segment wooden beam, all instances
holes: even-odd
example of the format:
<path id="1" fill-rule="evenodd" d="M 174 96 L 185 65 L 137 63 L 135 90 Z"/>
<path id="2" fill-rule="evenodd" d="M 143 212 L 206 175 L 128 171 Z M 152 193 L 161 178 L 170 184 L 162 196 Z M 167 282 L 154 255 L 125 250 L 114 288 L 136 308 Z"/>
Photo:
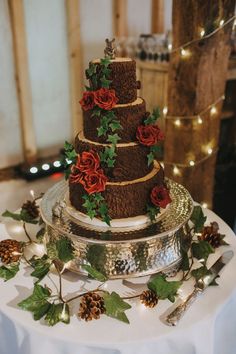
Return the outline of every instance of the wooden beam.
<path id="1" fill-rule="evenodd" d="M 119 38 L 124 36 L 127 37 L 128 35 L 127 15 L 127 0 L 113 0 L 113 32 L 114 36 Z"/>
<path id="2" fill-rule="evenodd" d="M 152 0 L 152 4 L 151 23 L 151 33 L 164 33 L 164 0 Z"/>
<path id="3" fill-rule="evenodd" d="M 13 46 L 15 65 L 15 73 L 17 90 L 20 110 L 20 117 L 24 158 L 27 163 L 31 163 L 35 161 L 37 156 L 37 151 L 35 134 L 33 120 L 32 99 L 30 82 L 28 60 L 27 42 L 25 26 L 24 13 L 23 0 L 9 0 L 8 2 L 11 24 L 13 40 Z"/>
<path id="4" fill-rule="evenodd" d="M 82 68 L 82 48 L 80 36 L 80 12 L 79 0 L 66 0 L 67 26 L 68 48 L 69 54 L 70 76 L 70 90 L 71 102 L 72 122 L 73 138 L 82 128 L 83 124 L 81 107 L 80 106 L 79 101 L 82 96 L 83 81 Z"/>
<path id="5" fill-rule="evenodd" d="M 212 37 L 195 43 L 184 49 L 189 50 L 189 55 L 185 57 L 180 56 L 180 50 L 172 53 L 170 62 L 168 92 L 168 115 L 176 117 L 181 116 L 196 116 L 216 101 L 224 94 L 230 48 L 230 39 L 232 23 L 217 32 Z M 212 207 L 215 167 L 220 126 L 221 101 L 217 105 L 217 111 L 212 115 L 209 108 L 201 117 L 202 121 L 199 125 L 197 120 L 181 119 L 177 125 L 173 119 L 166 119 L 165 146 L 164 162 L 166 175 L 176 180 L 185 186 L 190 192 L 195 201 L 207 203 L 208 207 Z M 199 36 L 199 29 L 207 25 L 210 28 L 224 19 L 226 21 L 234 15 L 235 0 L 211 0 L 207 1 L 183 0 L 173 0 L 173 48 L 178 48 L 183 44 Z M 179 171 L 175 169 L 173 163 L 187 165 L 192 159 L 196 164 L 191 167 L 180 167 Z M 209 149 L 213 152 L 208 154 Z"/>

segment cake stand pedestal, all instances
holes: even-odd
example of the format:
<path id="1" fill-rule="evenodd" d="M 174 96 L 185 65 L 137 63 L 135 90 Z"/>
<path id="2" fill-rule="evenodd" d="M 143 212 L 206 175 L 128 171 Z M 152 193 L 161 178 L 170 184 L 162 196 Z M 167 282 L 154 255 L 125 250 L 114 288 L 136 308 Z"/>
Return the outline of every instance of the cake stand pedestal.
<path id="1" fill-rule="evenodd" d="M 191 197 L 187 190 L 182 186 L 171 180 L 166 179 L 172 201 L 167 208 L 154 223 L 149 222 L 135 227 L 110 227 L 92 226 L 81 221 L 69 212 L 66 195 L 68 191 L 68 186 L 66 182 L 60 182 L 47 191 L 41 202 L 41 214 L 46 226 L 47 233 L 46 238 L 46 242 L 53 242 L 62 237 L 68 237 L 72 242 L 75 249 L 75 259 L 67 264 L 67 268 L 72 271 L 84 273 L 84 270 L 80 267 L 85 264 L 89 264 L 104 274 L 110 279 L 143 276 L 153 274 L 161 271 L 170 274 L 177 271 L 181 260 L 181 245 L 184 239 L 188 238 L 188 221 L 191 216 L 193 209 L 193 202 Z"/>

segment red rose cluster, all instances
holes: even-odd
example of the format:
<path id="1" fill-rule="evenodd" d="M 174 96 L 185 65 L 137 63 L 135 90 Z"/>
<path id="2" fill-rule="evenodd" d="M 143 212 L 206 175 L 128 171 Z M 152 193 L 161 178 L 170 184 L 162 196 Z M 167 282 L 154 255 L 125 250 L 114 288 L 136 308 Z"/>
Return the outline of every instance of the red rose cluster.
<path id="1" fill-rule="evenodd" d="M 70 181 L 73 183 L 81 183 L 88 194 L 91 194 L 101 192 L 105 190 L 105 186 L 107 181 L 107 177 L 105 176 L 103 171 L 100 167 L 100 160 L 99 156 L 96 152 L 92 151 L 88 152 L 84 151 L 78 157 L 76 165 L 73 165 L 71 170 Z"/>
<path id="2" fill-rule="evenodd" d="M 137 129 L 136 136 L 138 141 L 142 144 L 148 146 L 152 146 L 156 144 L 157 144 L 157 142 L 162 140 L 164 139 L 164 135 L 160 129 L 157 125 L 140 125 Z"/>
<path id="3" fill-rule="evenodd" d="M 154 205 L 161 208 L 166 208 L 167 205 L 172 201 L 170 197 L 168 189 L 163 186 L 157 186 L 153 188 L 151 192 L 151 200 Z"/>
<path id="4" fill-rule="evenodd" d="M 107 110 L 111 110 L 117 103 L 118 101 L 118 97 L 117 99 L 114 89 L 100 88 L 99 90 L 93 91 L 85 91 L 81 100 L 79 101 L 81 105 L 83 110 L 85 111 L 93 109 L 95 105 L 96 105 L 102 109 Z"/>

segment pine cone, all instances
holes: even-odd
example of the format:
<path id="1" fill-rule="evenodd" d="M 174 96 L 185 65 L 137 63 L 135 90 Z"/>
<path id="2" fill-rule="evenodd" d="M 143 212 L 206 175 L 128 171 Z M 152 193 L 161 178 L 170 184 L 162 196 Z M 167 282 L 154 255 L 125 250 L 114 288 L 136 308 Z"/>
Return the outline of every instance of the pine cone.
<path id="1" fill-rule="evenodd" d="M 38 217 L 39 215 L 39 208 L 34 199 L 33 201 L 27 200 L 22 206 L 22 210 L 28 211 L 26 212 L 34 219 Z"/>
<path id="2" fill-rule="evenodd" d="M 213 248 L 218 248 L 222 243 L 222 235 L 218 233 L 219 227 L 217 222 L 213 222 L 208 226 L 204 227 L 201 236 L 198 238 L 201 240 L 207 241 Z"/>
<path id="3" fill-rule="evenodd" d="M 80 318 L 86 320 L 84 321 L 89 321 L 93 319 L 99 319 L 101 314 L 105 313 L 104 301 L 102 297 L 98 294 L 94 292 L 88 292 L 88 293 L 84 295 L 81 299 L 79 312 L 78 315 Z"/>
<path id="4" fill-rule="evenodd" d="M 148 307 L 152 308 L 156 306 L 158 302 L 158 298 L 154 291 L 150 290 L 146 290 L 141 293 L 140 298 L 141 302 L 147 307 Z"/>
<path id="5" fill-rule="evenodd" d="M 11 263 L 16 262 L 21 258 L 22 252 L 22 247 L 21 243 L 15 240 L 9 239 L 7 239 L 0 242 L 0 256 L 2 263 L 8 264 Z"/>

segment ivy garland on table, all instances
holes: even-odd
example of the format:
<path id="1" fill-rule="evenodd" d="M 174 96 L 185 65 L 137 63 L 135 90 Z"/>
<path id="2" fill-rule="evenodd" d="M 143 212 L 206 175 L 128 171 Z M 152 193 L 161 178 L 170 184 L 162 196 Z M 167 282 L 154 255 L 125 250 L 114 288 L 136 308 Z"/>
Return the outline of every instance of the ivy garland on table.
<path id="1" fill-rule="evenodd" d="M 220 234 L 218 225 L 215 221 L 209 226 L 204 226 L 206 219 L 200 206 L 195 206 L 189 225 L 189 234 L 183 241 L 182 250 L 182 263 L 180 267 L 182 278 L 176 281 L 168 281 L 166 275 L 161 273 L 155 275 L 146 283 L 147 289 L 140 294 L 124 297 L 115 292 L 109 292 L 102 287 L 107 279 L 106 275 L 89 264 L 80 264 L 87 274 L 101 283 L 96 289 L 80 292 L 75 296 L 68 298 L 63 294 L 63 280 L 62 275 L 69 261 L 73 260 L 75 256 L 72 241 L 66 237 L 47 243 L 46 252 L 41 258 L 35 255 L 30 259 L 26 259 L 25 250 L 34 243 L 41 243 L 44 237 L 45 229 L 39 214 L 39 210 L 35 200 L 23 204 L 20 213 L 12 213 L 7 210 L 2 215 L 23 223 L 28 242 L 24 242 L 10 239 L 0 241 L 0 258 L 2 262 L 0 269 L 0 278 L 8 281 L 16 276 L 20 268 L 20 262 L 25 262 L 32 270 L 31 275 L 35 280 L 31 295 L 19 302 L 18 307 L 31 312 L 35 321 L 44 318 L 46 325 L 53 326 L 59 322 L 69 324 L 71 315 L 70 306 L 71 301 L 80 300 L 78 307 L 78 317 L 85 320 L 99 319 L 103 314 L 129 324 L 126 312 L 132 306 L 126 300 L 137 298 L 146 306 L 151 308 L 156 306 L 159 300 L 167 300 L 174 302 L 182 282 L 192 277 L 197 281 L 210 272 L 206 265 L 208 257 L 216 248 L 227 244 L 224 240 L 224 235 Z M 52 268 L 56 269 L 59 279 L 59 284 L 56 294 L 46 285 L 39 284 L 48 275 Z M 33 241 L 26 228 L 26 223 L 39 224 L 41 228 L 36 235 L 37 242 Z M 194 260 L 198 262 L 199 268 L 193 269 Z M 217 285 L 215 280 L 212 285 Z"/>

